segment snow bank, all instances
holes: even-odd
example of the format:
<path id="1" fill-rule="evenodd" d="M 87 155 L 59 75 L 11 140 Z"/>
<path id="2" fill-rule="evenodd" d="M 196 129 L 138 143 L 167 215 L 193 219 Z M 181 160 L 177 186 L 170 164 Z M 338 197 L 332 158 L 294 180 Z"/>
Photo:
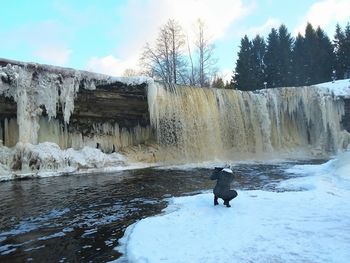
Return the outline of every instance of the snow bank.
<path id="1" fill-rule="evenodd" d="M 350 207 L 348 203 L 350 196 L 350 152 L 341 155 L 336 159 L 322 165 L 308 166 L 297 166 L 288 171 L 295 173 L 296 177 L 281 184 L 281 192 L 249 191 L 239 191 L 236 199 L 231 202 L 232 206 L 230 210 L 222 205 L 213 206 L 213 195 L 209 193 L 186 197 L 172 198 L 168 207 L 163 215 L 147 218 L 140 221 L 128 227 L 124 237 L 120 240 L 121 246 L 117 248 L 131 262 L 244 262 L 348 262 L 350 255 Z M 285 191 L 290 188 L 294 190 L 296 181 L 303 185 L 309 185 L 302 191 Z"/>
<path id="2" fill-rule="evenodd" d="M 335 96 L 339 96 L 350 97 L 350 79 L 342 79 L 344 80 L 339 80 L 332 82 L 321 83 L 314 86 L 330 91 L 328 92 L 333 92 Z"/>
<path id="3" fill-rule="evenodd" d="M 57 144 L 46 142 L 35 145 L 19 143 L 14 148 L 0 147 L 0 181 L 26 177 L 41 177 L 54 176 L 72 173 L 77 174 L 81 173 L 104 172 L 110 172 L 122 170 L 142 168 L 146 167 L 146 164 L 131 162 L 123 155 L 118 153 L 106 154 L 95 148 L 89 147 L 85 147 L 80 150 L 75 150 L 71 148 L 62 151 Z"/>

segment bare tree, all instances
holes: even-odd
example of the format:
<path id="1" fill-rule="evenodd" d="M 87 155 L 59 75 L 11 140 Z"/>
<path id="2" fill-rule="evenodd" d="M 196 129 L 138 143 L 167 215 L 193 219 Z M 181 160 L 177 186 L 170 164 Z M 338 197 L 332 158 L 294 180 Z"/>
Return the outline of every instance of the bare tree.
<path id="1" fill-rule="evenodd" d="M 214 52 L 215 46 L 211 42 L 210 36 L 207 36 L 207 31 L 206 26 L 204 21 L 198 18 L 197 23 L 197 38 L 195 44 L 197 48 L 198 54 L 198 83 L 200 87 L 209 86 L 211 78 L 215 75 L 216 71 L 215 64 L 217 63 L 217 59 L 214 56 Z"/>
<path id="2" fill-rule="evenodd" d="M 126 68 L 128 69 L 125 69 L 122 76 L 125 77 L 131 77 L 138 76 L 140 75 L 138 71 L 134 69 L 130 68 Z"/>
<path id="3" fill-rule="evenodd" d="M 189 85 L 193 86 L 196 85 L 196 74 L 194 65 L 192 55 L 190 44 L 190 40 L 189 42 L 188 37 L 187 35 L 187 39 L 188 55 L 190 63 L 190 71 L 188 75 L 189 83 Z"/>
<path id="4" fill-rule="evenodd" d="M 153 47 L 147 42 L 140 60 L 147 71 L 146 74 L 162 81 L 167 85 L 172 85 L 186 81 L 184 70 L 186 63 L 183 53 L 183 49 L 185 44 L 185 36 L 181 27 L 174 19 L 170 19 L 160 30 L 155 46 Z"/>

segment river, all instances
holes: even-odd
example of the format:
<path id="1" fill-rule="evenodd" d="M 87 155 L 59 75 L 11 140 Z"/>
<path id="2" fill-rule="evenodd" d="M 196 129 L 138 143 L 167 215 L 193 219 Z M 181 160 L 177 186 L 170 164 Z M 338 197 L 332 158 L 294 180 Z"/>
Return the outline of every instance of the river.
<path id="1" fill-rule="evenodd" d="M 45 178 L 0 182 L 0 262 L 106 262 L 122 256 L 114 249 L 118 244 L 118 239 L 122 237 L 126 227 L 140 219 L 160 213 L 166 207 L 168 197 L 190 195 L 213 189 L 214 182 L 208 179 L 213 169 L 192 169 L 188 170 L 149 168 L 145 169 L 124 171 L 108 174 L 97 174 L 62 176 Z M 275 164 L 241 164 L 234 166 L 235 179 L 233 187 L 238 190 L 255 189 L 262 189 L 273 192 L 277 183 L 291 177 L 283 171 L 294 164 L 306 162 L 286 162 Z M 318 163 L 322 160 L 311 162 Z"/>

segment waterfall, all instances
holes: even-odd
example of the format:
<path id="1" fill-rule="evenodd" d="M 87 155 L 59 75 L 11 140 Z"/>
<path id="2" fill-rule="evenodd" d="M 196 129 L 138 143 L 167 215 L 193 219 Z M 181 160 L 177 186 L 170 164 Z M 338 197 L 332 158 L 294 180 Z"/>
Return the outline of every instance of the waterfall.
<path id="1" fill-rule="evenodd" d="M 148 97 L 151 125 L 156 132 L 157 142 L 161 145 L 161 149 L 157 157 L 162 160 L 195 161 L 220 160 L 239 160 L 247 158 L 262 159 L 285 156 L 292 157 L 301 157 L 312 154 L 327 154 L 334 153 L 346 147 L 349 142 L 349 134 L 341 128 L 341 118 L 344 113 L 344 101 L 316 87 L 305 87 L 270 89 L 251 92 L 245 92 L 241 91 L 177 86 L 170 89 L 164 88 L 160 83 L 155 83 L 148 89 Z"/>

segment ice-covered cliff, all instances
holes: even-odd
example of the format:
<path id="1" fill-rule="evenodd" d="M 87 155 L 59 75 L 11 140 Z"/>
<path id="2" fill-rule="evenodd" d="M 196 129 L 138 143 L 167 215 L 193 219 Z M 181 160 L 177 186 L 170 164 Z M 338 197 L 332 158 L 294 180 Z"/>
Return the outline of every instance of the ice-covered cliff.
<path id="1" fill-rule="evenodd" d="M 183 162 L 220 161 L 250 159 L 264 159 L 284 157 L 302 158 L 305 156 L 318 155 L 326 156 L 345 149 L 349 145 L 350 113 L 350 81 L 344 80 L 310 87 L 284 88 L 247 92 L 190 87 L 174 87 L 169 89 L 149 78 L 117 78 L 89 72 L 32 63 L 26 63 L 0 59 L 0 146 L 0 174 L 11 174 L 15 175 L 26 173 L 38 174 L 48 171 L 74 171 L 112 166 L 125 166 L 128 161 L 115 154 L 122 152 L 137 161 L 178 163 Z M 98 161 L 89 157 L 87 153 L 99 156 Z"/>
<path id="2" fill-rule="evenodd" d="M 34 164 L 38 161 L 42 170 L 62 169 L 67 166 L 82 167 L 77 162 L 65 161 L 57 157 L 57 147 L 63 151 L 70 148 L 81 151 L 85 147 L 92 149 L 98 149 L 106 153 L 118 152 L 122 149 L 147 142 L 151 136 L 147 99 L 147 85 L 154 80 L 145 77 L 119 78 L 66 68 L 0 59 L 0 145 L 4 145 L 0 153 L 3 158 L 0 162 L 3 166 L 0 170 L 5 169 L 18 172 L 31 171 L 37 172 L 34 168 L 39 166 Z M 37 152 L 42 150 L 48 154 L 44 157 L 35 153 L 35 148 Z M 55 143 L 50 152 L 46 142 Z M 97 164 L 89 163 L 87 167 L 93 167 Z M 114 164 L 120 165 L 119 158 Z M 43 147 L 35 147 L 38 143 Z"/>
<path id="3" fill-rule="evenodd" d="M 32 63 L 26 63 L 4 60 L 0 60 L 0 93 L 1 101 L 0 112 L 4 113 L 0 133 L 4 145 L 11 146 L 18 142 L 35 144 L 46 141 L 53 141 L 63 148 L 75 147 L 80 148 L 86 145 L 94 146 L 99 145 L 104 151 L 111 151 L 120 147 L 134 144 L 147 139 L 149 135 L 146 89 L 148 82 L 153 80 L 145 78 L 117 78 L 89 72 Z"/>

